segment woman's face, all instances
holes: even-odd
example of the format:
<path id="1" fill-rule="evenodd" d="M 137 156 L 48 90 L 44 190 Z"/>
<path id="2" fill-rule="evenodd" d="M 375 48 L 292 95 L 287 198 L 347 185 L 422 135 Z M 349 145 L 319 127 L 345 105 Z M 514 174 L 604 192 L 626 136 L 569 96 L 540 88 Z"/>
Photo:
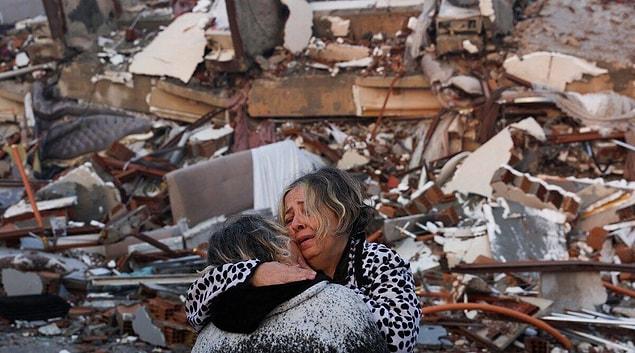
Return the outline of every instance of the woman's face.
<path id="1" fill-rule="evenodd" d="M 293 241 L 290 241 L 288 246 L 289 254 L 285 259 L 280 261 L 281 262 L 291 266 L 295 266 L 307 269 L 310 269 L 310 267 L 305 260 L 297 244 Z"/>
<path id="2" fill-rule="evenodd" d="M 336 236 L 334 231 L 338 221 L 334 213 L 329 212 L 326 220 L 322 220 L 328 223 L 327 235 L 321 238 L 317 238 L 316 231 L 318 227 L 318 215 L 307 215 L 305 208 L 305 195 L 303 187 L 296 187 L 287 193 L 284 199 L 285 212 L 284 217 L 284 222 L 291 238 L 297 245 L 302 255 L 308 264 L 315 270 L 322 270 L 327 274 L 332 276 L 347 243 L 347 238 L 343 236 Z"/>

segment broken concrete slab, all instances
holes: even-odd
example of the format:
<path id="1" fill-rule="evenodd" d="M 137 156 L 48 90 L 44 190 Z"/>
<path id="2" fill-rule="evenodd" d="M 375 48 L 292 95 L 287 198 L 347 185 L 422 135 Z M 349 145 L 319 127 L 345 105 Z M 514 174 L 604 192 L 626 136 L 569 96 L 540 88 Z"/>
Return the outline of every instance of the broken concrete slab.
<path id="1" fill-rule="evenodd" d="M 0 209 L 6 209 L 18 202 L 23 198 L 24 192 L 24 187 L 0 187 Z"/>
<path id="2" fill-rule="evenodd" d="M 419 331 L 417 338 L 417 344 L 418 344 L 430 349 L 433 348 L 439 348 L 443 346 L 451 347 L 452 343 L 447 339 L 449 335 L 448 331 L 442 326 L 434 325 L 421 325 Z"/>
<path id="3" fill-rule="evenodd" d="M 355 78 L 355 85 L 363 87 L 388 88 L 392 85 L 395 88 L 430 88 L 431 86 L 430 82 L 426 76 L 421 74 L 414 74 L 400 77 L 396 80 L 396 76 L 359 76 Z"/>
<path id="4" fill-rule="evenodd" d="M 381 33 L 392 39 L 402 28 L 403 23 L 407 22 L 410 17 L 416 17 L 420 15 L 422 6 L 427 1 L 423 0 L 409 0 L 405 1 L 401 0 L 396 1 L 392 0 L 387 1 L 383 0 L 353 0 L 351 1 L 313 1 L 309 4 L 313 8 L 315 33 L 319 37 L 327 37 L 331 36 L 331 22 L 321 20 L 326 16 L 336 16 L 346 20 L 350 21 L 349 32 L 349 37 L 356 42 L 374 34 Z"/>
<path id="5" fill-rule="evenodd" d="M 443 189 L 445 193 L 457 192 L 466 193 L 472 193 L 488 197 L 492 197 L 492 188 L 490 183 L 497 170 L 503 165 L 508 164 L 512 156 L 512 152 L 514 145 L 511 135 L 512 129 L 518 129 L 540 140 L 546 139 L 543 129 L 533 118 L 528 118 L 518 123 L 508 126 L 492 138 L 463 160 L 462 164 L 459 166 L 451 180 L 445 184 Z"/>
<path id="6" fill-rule="evenodd" d="M 218 151 L 229 146 L 234 132 L 234 129 L 228 125 L 217 129 L 210 126 L 203 127 L 200 129 L 193 131 L 189 139 L 190 146 L 192 154 L 195 156 L 210 158 Z"/>
<path id="7" fill-rule="evenodd" d="M 383 116 L 418 117 L 431 117 L 437 114 L 443 108 L 438 96 L 429 89 L 401 88 L 394 88 L 384 109 L 383 104 L 390 89 L 388 88 L 365 87 L 354 85 L 352 89 L 357 116 L 379 116 L 383 111 Z"/>
<path id="8" fill-rule="evenodd" d="M 289 16 L 285 25 L 284 34 L 284 47 L 286 48 L 295 54 L 300 53 L 307 46 L 312 35 L 313 17 L 313 10 L 307 1 L 303 0 L 280 0 L 289 9 Z"/>
<path id="9" fill-rule="evenodd" d="M 152 88 L 147 97 L 147 103 L 149 107 L 149 111 L 163 118 L 178 121 L 191 123 L 197 120 L 202 116 L 208 113 L 218 109 L 218 107 L 195 100 L 189 99 L 176 94 L 171 93 L 157 86 Z"/>
<path id="10" fill-rule="evenodd" d="M 421 228 L 417 227 L 417 223 L 421 224 L 425 224 L 428 222 L 433 222 L 437 220 L 436 217 L 425 214 L 417 214 L 408 216 L 390 219 L 385 219 L 383 228 L 384 240 L 389 244 L 393 243 L 406 237 L 416 237 L 410 234 L 420 232 Z"/>
<path id="11" fill-rule="evenodd" d="M 51 200 L 37 202 L 37 208 L 41 211 L 51 210 L 70 207 L 77 204 L 77 196 L 72 196 Z M 31 205 L 24 200 L 23 200 L 18 203 L 14 205 L 7 209 L 4 213 L 4 218 L 10 218 L 26 214 L 29 214 L 33 212 Z"/>
<path id="12" fill-rule="evenodd" d="M 582 79 L 584 75 L 590 75 L 595 76 L 607 73 L 608 70 L 598 67 L 592 63 L 574 56 L 559 53 L 547 52 L 536 52 L 520 57 L 515 55 L 505 60 L 503 66 L 507 73 L 524 80 L 530 82 L 536 86 L 559 91 L 564 91 L 567 83 Z"/>
<path id="13" fill-rule="evenodd" d="M 22 83 L 14 81 L 8 81 L 0 81 L 0 97 L 19 103 L 24 103 L 24 97 L 27 93 L 31 92 L 31 83 L 25 82 Z"/>
<path id="14" fill-rule="evenodd" d="M 635 99 L 617 94 L 614 92 L 609 92 L 582 94 L 571 92 L 570 93 L 554 94 L 546 94 L 545 96 L 551 98 L 560 109 L 576 120 L 588 127 L 593 129 L 597 129 L 603 132 L 608 132 L 617 130 L 622 131 L 627 131 L 631 125 L 632 121 L 635 117 Z"/>
<path id="15" fill-rule="evenodd" d="M 44 286 L 40 276 L 33 272 L 24 272 L 9 268 L 2 269 L 1 275 L 2 279 L 2 285 L 6 294 L 9 296 L 32 295 L 42 294 L 43 292 Z"/>
<path id="16" fill-rule="evenodd" d="M 493 258 L 498 261 L 549 260 L 563 260 L 568 259 L 565 234 L 569 231 L 565 215 L 547 209 L 541 210 L 525 207 L 514 202 L 508 202 L 501 205 L 487 204 L 483 206 L 484 215 L 487 220 L 488 234 Z"/>
<path id="17" fill-rule="evenodd" d="M 156 326 L 152 320 L 147 310 L 144 306 L 140 306 L 134 315 L 134 319 L 132 323 L 132 326 L 135 333 L 140 339 L 156 346 L 165 347 L 166 345 L 166 339 L 164 334 L 159 327 Z"/>
<path id="18" fill-rule="evenodd" d="M 520 172 L 510 166 L 506 165 L 497 170 L 491 181 L 494 197 L 502 197 L 508 200 L 520 203 L 526 206 L 538 209 L 550 209 L 559 211 L 566 214 L 567 218 L 571 220 L 577 217 L 580 207 L 581 199 L 575 193 L 569 192 L 556 185 L 549 184 L 541 179 L 525 173 Z"/>
<path id="19" fill-rule="evenodd" d="M 116 108 L 126 109 L 139 112 L 149 112 L 149 108 L 146 102 L 146 97 L 152 86 L 150 76 L 138 75 L 132 75 L 132 81 L 125 83 L 118 83 L 111 80 L 101 79 L 94 81 L 93 78 L 97 75 L 103 74 L 104 69 L 103 65 L 96 56 L 89 53 L 82 53 L 75 58 L 72 62 L 62 68 L 60 78 L 57 85 L 60 91 L 62 97 L 72 98 L 88 102 L 92 102 Z"/>
<path id="20" fill-rule="evenodd" d="M 473 95 L 483 95 L 483 89 L 480 81 L 474 77 L 470 76 L 462 75 L 457 75 L 459 76 L 454 76 L 445 82 L 447 86 L 448 85 L 456 87 L 468 94 Z"/>
<path id="21" fill-rule="evenodd" d="M 478 236 L 470 238 L 459 238 L 447 237 L 442 239 L 443 250 L 447 258 L 449 267 L 451 268 L 460 263 L 473 263 L 479 256 L 492 257 L 489 240 L 487 235 L 482 236 Z"/>
<path id="22" fill-rule="evenodd" d="M 370 161 L 370 159 L 360 154 L 356 151 L 351 149 L 346 151 L 342 157 L 337 163 L 337 169 L 348 170 L 353 169 L 353 168 L 365 165 Z"/>
<path id="23" fill-rule="evenodd" d="M 575 192 L 581 200 L 581 205 L 580 203 L 581 210 L 587 211 L 596 208 L 609 202 L 609 201 L 617 199 L 624 195 L 624 191 L 606 186 L 601 184 L 591 184 Z"/>
<path id="24" fill-rule="evenodd" d="M 614 230 L 620 228 L 620 220 L 619 210 L 634 204 L 635 202 L 635 196 L 629 193 L 623 193 L 619 192 L 610 195 L 588 206 L 575 225 L 576 230 L 580 230 L 586 232 L 590 231 L 594 228 L 599 227 L 610 227 Z"/>
<path id="25" fill-rule="evenodd" d="M 441 1 L 438 13 L 435 20 L 437 33 L 436 40 L 436 51 L 438 55 L 442 55 L 453 52 L 462 52 L 466 51 L 471 54 L 476 54 L 484 48 L 484 42 L 482 33 L 484 29 L 484 18 L 477 6 L 459 6 L 455 5 L 450 1 Z"/>
<path id="26" fill-rule="evenodd" d="M 329 62 L 351 61 L 366 58 L 370 56 L 370 49 L 365 46 L 334 43 L 329 43 L 323 47 L 319 47 L 315 45 L 309 46 L 308 51 L 309 56 L 317 60 Z"/>
<path id="27" fill-rule="evenodd" d="M 36 194 L 37 198 L 43 200 L 52 199 L 62 197 L 76 196 L 78 201 L 73 213 L 75 220 L 80 221 L 89 222 L 92 220 L 101 220 L 116 207 L 121 204 L 121 197 L 116 187 L 111 183 L 106 183 L 95 171 L 91 163 L 86 163 L 72 170 L 54 182 L 39 190 Z"/>
<path id="28" fill-rule="evenodd" d="M 563 312 L 566 310 L 577 310 L 584 309 L 595 310 L 596 307 L 605 303 L 608 297 L 607 292 L 603 285 L 600 272 L 553 272 L 553 273 L 540 273 L 540 297 L 553 300 L 551 309 L 557 312 Z"/>
<path id="29" fill-rule="evenodd" d="M 24 116 L 24 112 L 23 105 L 13 101 L 0 97 L 0 123 L 13 122 L 18 122 Z"/>
<path id="30" fill-rule="evenodd" d="M 406 211 L 411 214 L 429 213 L 433 207 L 439 204 L 442 200 L 444 196 L 443 192 L 434 182 L 428 182 L 411 194 L 410 201 L 405 207 Z"/>
<path id="31" fill-rule="evenodd" d="M 349 33 L 350 27 L 350 23 L 351 23 L 350 19 L 344 19 L 338 16 L 323 16 L 319 19 L 322 21 L 328 21 L 329 25 L 330 34 L 336 37 L 346 37 Z"/>
<path id="32" fill-rule="evenodd" d="M 201 23 L 208 21 L 207 15 L 198 13 L 185 13 L 177 18 L 146 47 L 134 57 L 128 71 L 132 73 L 155 76 L 167 76 L 177 78 L 185 83 L 189 81 L 199 63 L 203 61 L 203 57 L 207 41 Z"/>
<path id="33" fill-rule="evenodd" d="M 0 248 L 0 266 L 3 268 L 12 268 L 21 271 L 49 271 L 59 273 L 69 273 L 73 272 L 82 273 L 87 269 L 87 265 L 81 261 L 73 258 L 69 258 L 58 254 L 52 254 L 43 252 L 26 250 L 17 250 L 4 248 Z"/>
<path id="34" fill-rule="evenodd" d="M 156 82 L 156 87 L 161 90 L 176 96 L 208 105 L 219 107 L 227 108 L 235 103 L 234 97 L 230 96 L 228 90 L 215 90 L 205 86 L 197 85 L 188 85 L 186 86 L 167 79 L 161 79 Z"/>
<path id="35" fill-rule="evenodd" d="M 421 59 L 421 64 L 423 72 L 428 79 L 430 83 L 444 83 L 448 81 L 452 76 L 454 71 L 450 66 L 437 60 L 437 59 L 433 54 L 425 53 Z"/>
<path id="36" fill-rule="evenodd" d="M 248 110 L 250 117 L 304 117 L 329 116 L 354 116 L 356 111 L 352 91 L 352 87 L 355 81 L 355 76 L 342 74 L 335 77 L 328 75 L 312 75 L 290 76 L 275 80 L 267 79 L 258 79 L 254 80 L 248 94 Z"/>
<path id="37" fill-rule="evenodd" d="M 410 263 L 410 270 L 415 274 L 419 274 L 428 270 L 435 268 L 439 266 L 439 257 L 432 254 L 432 251 L 425 243 L 417 241 L 411 238 L 407 238 L 394 244 L 394 250 L 404 259 Z"/>
<path id="38" fill-rule="evenodd" d="M 39 327 L 38 330 L 39 333 L 45 336 L 54 336 L 62 334 L 63 331 L 58 327 L 56 323 L 52 323 L 47 325 Z"/>
<path id="39" fill-rule="evenodd" d="M 406 71 L 411 72 L 416 71 L 416 60 L 420 57 L 422 48 L 428 47 L 431 43 L 431 39 L 428 33 L 428 28 L 432 25 L 437 7 L 437 2 L 427 2 L 423 5 L 421 13 L 417 18 L 413 17 L 410 18 L 407 25 L 408 29 L 412 31 L 406 39 L 406 47 L 404 55 L 404 62 Z"/>

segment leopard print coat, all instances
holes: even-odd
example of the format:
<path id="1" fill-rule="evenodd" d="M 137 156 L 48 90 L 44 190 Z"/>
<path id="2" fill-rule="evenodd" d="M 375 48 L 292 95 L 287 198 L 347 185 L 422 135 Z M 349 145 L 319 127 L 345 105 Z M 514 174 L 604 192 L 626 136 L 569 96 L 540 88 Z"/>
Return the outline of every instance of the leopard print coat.
<path id="1" fill-rule="evenodd" d="M 415 293 L 414 282 L 408 263 L 387 247 L 381 244 L 369 243 L 358 239 L 351 241 L 346 263 L 341 283 L 358 294 L 369 308 L 380 331 L 386 341 L 390 352 L 413 352 L 419 328 L 420 314 L 419 302 Z M 219 266 L 206 272 L 192 284 L 187 294 L 186 309 L 188 321 L 198 333 L 208 322 L 210 305 L 212 305 L 213 299 L 228 289 L 247 281 L 258 264 L 259 260 L 251 260 Z M 360 268 L 361 274 L 356 274 L 356 268 Z M 355 261 L 358 255 L 362 261 Z"/>

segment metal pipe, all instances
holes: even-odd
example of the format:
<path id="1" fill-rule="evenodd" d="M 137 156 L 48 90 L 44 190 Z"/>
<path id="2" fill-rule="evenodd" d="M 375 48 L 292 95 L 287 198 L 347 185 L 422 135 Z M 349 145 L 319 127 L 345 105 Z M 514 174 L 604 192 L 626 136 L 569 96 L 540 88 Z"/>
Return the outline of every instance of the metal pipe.
<path id="1" fill-rule="evenodd" d="M 604 287 L 613 291 L 619 294 L 632 297 L 635 298 L 635 291 L 625 288 L 617 286 L 605 281 L 603 281 L 603 283 Z"/>
<path id="2" fill-rule="evenodd" d="M 30 203 L 37 223 L 40 229 L 43 230 L 44 226 L 42 218 L 37 206 L 33 191 L 30 184 L 23 165 L 18 149 L 18 146 L 14 144 L 11 146 L 11 150 L 12 156 L 17 167 L 27 194 L 28 199 Z"/>
<path id="3" fill-rule="evenodd" d="M 627 346 L 610 341 L 603 338 L 597 337 L 580 331 L 572 330 L 571 332 L 582 337 L 595 342 L 603 344 L 607 347 L 608 347 L 625 351 L 629 353 L 631 353 L 635 352 L 635 350 Z"/>
<path id="4" fill-rule="evenodd" d="M 42 64 L 23 68 L 11 71 L 0 73 L 0 80 L 8 79 L 26 74 L 34 71 L 48 69 L 55 69 L 57 64 L 54 62 L 50 62 L 48 63 Z"/>
<path id="5" fill-rule="evenodd" d="M 543 321 L 520 312 L 503 307 L 488 304 L 474 303 L 463 303 L 459 304 L 447 304 L 422 308 L 422 315 L 427 315 L 440 312 L 449 311 L 476 310 L 495 313 L 511 317 L 532 325 L 543 330 L 552 336 L 566 348 L 571 350 L 572 346 L 571 341 L 556 329 L 552 326 Z"/>

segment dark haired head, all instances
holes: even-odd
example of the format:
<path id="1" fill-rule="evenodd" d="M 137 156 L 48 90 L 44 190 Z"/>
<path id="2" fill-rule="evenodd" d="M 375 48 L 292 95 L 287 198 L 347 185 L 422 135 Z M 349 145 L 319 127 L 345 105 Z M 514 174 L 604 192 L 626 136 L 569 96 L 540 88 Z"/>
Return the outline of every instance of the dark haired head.
<path id="1" fill-rule="evenodd" d="M 238 216 L 227 220 L 221 229 L 213 233 L 209 239 L 208 256 L 208 264 L 215 266 L 247 260 L 256 259 L 266 262 L 273 261 L 282 261 L 289 255 L 288 250 L 288 238 L 286 235 L 286 230 L 275 223 L 259 216 L 249 215 L 244 216 Z"/>

